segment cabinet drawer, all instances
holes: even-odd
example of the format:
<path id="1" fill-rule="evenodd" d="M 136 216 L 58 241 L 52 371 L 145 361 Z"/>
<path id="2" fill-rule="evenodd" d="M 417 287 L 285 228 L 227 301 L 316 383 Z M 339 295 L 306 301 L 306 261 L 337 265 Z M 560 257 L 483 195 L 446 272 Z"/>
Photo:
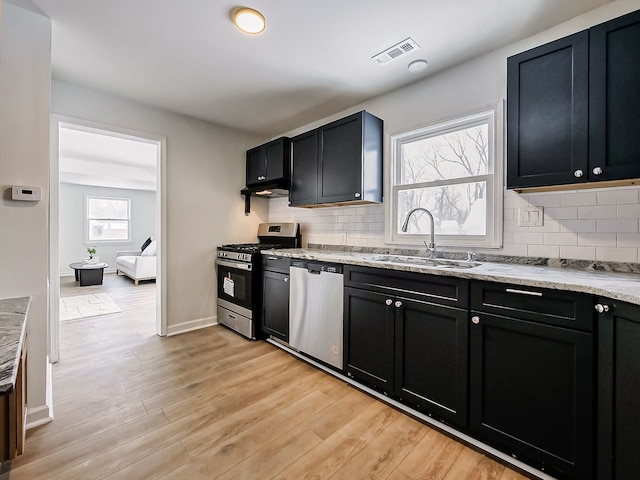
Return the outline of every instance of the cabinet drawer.
<path id="1" fill-rule="evenodd" d="M 263 255 L 262 260 L 263 269 L 265 270 L 278 272 L 285 273 L 289 273 L 290 261 L 290 257 L 281 257 L 273 255 Z"/>
<path id="2" fill-rule="evenodd" d="M 392 295 L 417 299 L 423 301 L 461 308 L 467 308 L 468 302 L 468 280 L 427 274 L 397 271 L 367 267 L 358 267 L 345 265 L 344 270 L 344 285 Z"/>
<path id="3" fill-rule="evenodd" d="M 542 323 L 593 332 L 594 312 L 594 299 L 591 295 L 550 289 L 497 283 L 471 282 L 471 310 L 490 313 Z"/>

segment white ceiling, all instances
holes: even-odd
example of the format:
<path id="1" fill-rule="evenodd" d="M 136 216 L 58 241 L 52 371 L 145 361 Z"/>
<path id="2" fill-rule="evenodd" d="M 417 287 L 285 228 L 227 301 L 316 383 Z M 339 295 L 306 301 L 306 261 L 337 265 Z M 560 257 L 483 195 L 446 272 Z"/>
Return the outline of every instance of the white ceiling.
<path id="1" fill-rule="evenodd" d="M 612 0 L 308 0 L 252 0 L 244 5 L 224 0 L 7 0 L 19 4 L 31 1 L 53 20 L 52 57 L 54 78 L 86 86 L 215 123 L 266 136 L 274 136 L 317 120 L 404 85 L 413 82 L 481 54 L 531 35 L 606 3 Z M 267 19 L 267 30 L 260 36 L 243 35 L 230 22 L 230 12 L 239 5 L 260 9 Z M 384 66 L 376 65 L 370 57 L 408 37 L 412 37 L 422 48 Z M 408 62 L 419 58 L 429 60 L 429 69 L 417 74 L 407 72 Z"/>

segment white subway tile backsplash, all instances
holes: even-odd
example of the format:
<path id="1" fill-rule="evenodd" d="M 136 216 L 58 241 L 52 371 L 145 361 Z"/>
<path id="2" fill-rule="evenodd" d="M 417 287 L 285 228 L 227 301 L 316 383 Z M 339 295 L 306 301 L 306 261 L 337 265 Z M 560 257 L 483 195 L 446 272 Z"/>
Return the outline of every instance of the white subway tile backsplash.
<path id="1" fill-rule="evenodd" d="M 590 219 L 588 220 L 563 220 L 561 223 L 561 232 L 597 232 L 597 219 Z"/>
<path id="2" fill-rule="evenodd" d="M 571 245 L 577 245 L 577 233 L 544 233 L 544 245 L 562 245 L 566 246 Z"/>
<path id="3" fill-rule="evenodd" d="M 591 260 L 595 259 L 596 247 L 576 246 L 560 246 L 560 258 L 569 259 Z"/>
<path id="4" fill-rule="evenodd" d="M 503 255 L 528 256 L 609 261 L 628 261 L 637 262 L 640 250 L 640 186 L 602 189 L 536 193 L 518 193 L 511 191 L 504 191 L 503 226 L 503 247 L 499 249 L 487 249 L 483 252 Z M 385 207 L 381 205 L 367 205 L 348 207 L 308 208 L 293 208 L 288 206 L 288 199 L 284 197 L 269 200 L 269 221 L 299 221 L 303 227 L 303 243 L 340 244 L 342 240 L 342 233 L 347 232 L 347 244 L 355 246 L 403 248 L 402 245 L 385 244 Z M 540 227 L 518 227 L 518 207 L 540 206 L 544 208 L 544 224 Z"/>
<path id="5" fill-rule="evenodd" d="M 594 219 L 613 218 L 617 218 L 617 206 L 613 205 L 599 206 L 590 205 L 586 206 L 578 206 L 578 219 Z"/>
<path id="6" fill-rule="evenodd" d="M 634 263 L 638 262 L 638 248 L 605 247 L 596 247 L 596 260 L 604 261 L 625 262 L 630 262 Z"/>
<path id="7" fill-rule="evenodd" d="M 575 192 L 565 192 L 561 194 L 561 206 L 578 206 L 597 205 L 597 196 L 596 192 L 586 192 L 579 191 Z"/>
<path id="8" fill-rule="evenodd" d="M 631 204 L 637 204 L 639 200 L 638 195 L 638 189 L 635 188 L 627 189 L 621 189 L 605 190 L 597 192 L 597 201 L 598 205 L 606 205 L 610 204 L 614 205 Z"/>
<path id="9" fill-rule="evenodd" d="M 634 218 L 624 218 L 620 219 L 597 219 L 597 231 L 601 232 L 634 233 L 638 232 L 639 225 L 639 221 Z"/>
<path id="10" fill-rule="evenodd" d="M 628 205 L 617 205 L 617 214 L 618 218 L 631 218 L 640 219 L 640 204 L 630 204 Z"/>
<path id="11" fill-rule="evenodd" d="M 640 234 L 620 233 L 617 236 L 617 247 L 625 247 L 640 248 Z"/>
<path id="12" fill-rule="evenodd" d="M 577 207 L 545 207 L 544 212 L 545 217 L 557 220 L 561 220 L 570 219 L 570 220 L 577 219 Z"/>
<path id="13" fill-rule="evenodd" d="M 614 233 L 592 233 L 578 233 L 578 245 L 585 246 L 598 246 L 615 247 L 617 244 L 617 235 Z"/>

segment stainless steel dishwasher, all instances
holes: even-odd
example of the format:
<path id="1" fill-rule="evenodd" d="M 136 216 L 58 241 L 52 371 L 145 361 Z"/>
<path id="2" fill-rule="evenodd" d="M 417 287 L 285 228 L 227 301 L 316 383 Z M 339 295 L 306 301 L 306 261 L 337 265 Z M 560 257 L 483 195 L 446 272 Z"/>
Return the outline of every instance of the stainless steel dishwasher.
<path id="1" fill-rule="evenodd" d="M 307 354 L 339 369 L 343 368 L 343 282 L 342 265 L 322 262 L 293 260 L 291 264 L 290 273 L 290 328 L 289 343 L 294 349 Z"/>

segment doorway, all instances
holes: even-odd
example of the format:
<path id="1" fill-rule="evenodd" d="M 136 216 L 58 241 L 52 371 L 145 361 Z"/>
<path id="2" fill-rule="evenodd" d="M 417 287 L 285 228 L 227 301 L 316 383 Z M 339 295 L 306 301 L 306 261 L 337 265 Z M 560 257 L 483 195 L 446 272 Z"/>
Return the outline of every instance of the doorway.
<path id="1" fill-rule="evenodd" d="M 54 115 L 51 122 L 50 215 L 50 311 L 49 338 L 50 360 L 54 363 L 60 359 L 60 342 L 59 333 L 61 288 L 60 284 L 61 274 L 68 274 L 66 267 L 70 262 L 77 262 L 82 254 L 88 258 L 88 249 L 96 248 L 101 263 L 108 261 L 109 267 L 105 276 L 105 294 L 110 285 L 117 285 L 121 290 L 128 280 L 133 294 L 137 287 L 130 278 L 111 275 L 116 269 L 116 251 L 138 250 L 148 237 L 153 237 L 156 250 L 155 271 L 155 321 L 152 327 L 157 335 L 166 336 L 165 293 L 163 279 L 165 224 L 164 178 L 165 164 L 165 139 L 151 134 L 112 127 L 78 119 Z M 116 220 L 107 218 L 95 220 L 95 215 L 88 213 L 88 205 L 93 205 L 106 197 L 113 205 L 126 204 L 128 215 L 119 215 Z M 75 209 L 73 225 L 69 224 L 64 200 Z M 144 287 L 149 295 L 149 281 L 142 281 L 138 287 Z M 82 287 L 89 296 L 94 287 Z M 146 218 L 152 211 L 153 221 Z M 65 293 L 70 290 L 65 281 Z M 146 213 L 140 213 L 140 208 L 146 209 Z M 104 192 L 116 192 L 105 196 Z M 65 242 L 61 249 L 61 237 Z"/>

